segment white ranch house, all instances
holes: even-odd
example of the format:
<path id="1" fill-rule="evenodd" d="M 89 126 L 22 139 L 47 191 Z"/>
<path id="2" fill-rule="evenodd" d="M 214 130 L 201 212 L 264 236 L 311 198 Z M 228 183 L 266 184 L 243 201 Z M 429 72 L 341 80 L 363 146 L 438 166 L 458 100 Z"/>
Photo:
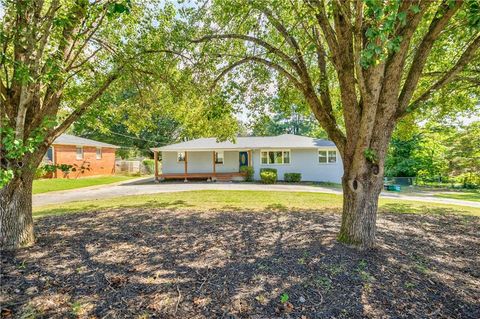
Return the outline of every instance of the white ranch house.
<path id="1" fill-rule="evenodd" d="M 289 134 L 276 136 L 254 137 L 237 137 L 235 144 L 229 141 L 219 142 L 214 138 L 202 138 L 151 149 L 154 153 L 156 162 L 161 151 L 162 172 L 160 174 L 156 164 L 155 175 L 156 180 L 173 179 L 193 179 L 230 180 L 243 179 L 243 174 L 239 172 L 241 166 L 251 166 L 254 170 L 254 180 L 260 180 L 260 168 L 273 168 L 277 169 L 279 180 L 283 180 L 285 173 L 301 173 L 303 181 L 316 181 L 340 183 L 343 173 L 343 167 L 340 154 L 332 141 Z"/>

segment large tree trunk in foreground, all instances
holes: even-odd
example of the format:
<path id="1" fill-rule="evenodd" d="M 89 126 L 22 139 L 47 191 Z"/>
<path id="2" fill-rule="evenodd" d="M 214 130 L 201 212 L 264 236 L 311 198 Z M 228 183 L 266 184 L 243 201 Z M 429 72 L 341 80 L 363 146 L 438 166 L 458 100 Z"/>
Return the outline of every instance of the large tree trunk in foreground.
<path id="1" fill-rule="evenodd" d="M 34 236 L 32 210 L 32 195 L 33 173 L 25 173 L 22 175 L 16 176 L 4 187 L 0 191 L 0 249 L 13 249 L 30 246 L 34 243 Z"/>
<path id="2" fill-rule="evenodd" d="M 346 170 L 342 179 L 343 193 L 343 208 L 341 229 L 338 238 L 341 242 L 358 246 L 362 248 L 369 248 L 374 247 L 376 230 L 376 221 L 379 195 L 383 187 L 383 175 L 379 170 L 378 165 L 368 163 L 368 167 L 364 173 L 355 174 L 351 169 Z M 356 175 L 355 179 L 348 178 Z"/>

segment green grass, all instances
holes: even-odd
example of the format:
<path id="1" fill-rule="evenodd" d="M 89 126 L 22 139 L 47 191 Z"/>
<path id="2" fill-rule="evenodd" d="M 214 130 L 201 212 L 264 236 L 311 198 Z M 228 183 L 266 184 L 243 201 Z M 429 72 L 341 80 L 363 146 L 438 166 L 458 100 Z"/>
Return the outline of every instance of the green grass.
<path id="1" fill-rule="evenodd" d="M 34 180 L 33 185 L 33 194 L 45 193 L 47 192 L 64 190 L 75 189 L 84 187 L 108 184 L 124 181 L 139 177 L 129 176 L 116 175 L 112 176 L 89 177 L 74 179 L 44 179 Z"/>
<path id="2" fill-rule="evenodd" d="M 447 198 L 451 198 L 456 199 L 469 201 L 480 202 L 480 192 L 476 191 L 471 191 L 473 192 L 453 192 L 437 194 L 433 195 L 436 197 Z"/>
<path id="3" fill-rule="evenodd" d="M 201 211 L 211 210 L 248 211 L 281 210 L 322 212 L 340 212 L 342 203 L 342 195 L 304 192 L 239 191 L 228 191 L 206 190 L 204 191 L 195 191 L 153 194 L 154 195 L 140 195 L 81 202 L 74 202 L 57 205 L 51 205 L 35 208 L 34 213 L 35 217 L 97 210 L 101 209 L 130 208 L 136 207 L 141 208 L 154 208 L 183 209 Z M 453 205 L 390 199 L 380 199 L 380 211 L 405 213 L 454 214 L 480 216 L 480 208 Z"/>

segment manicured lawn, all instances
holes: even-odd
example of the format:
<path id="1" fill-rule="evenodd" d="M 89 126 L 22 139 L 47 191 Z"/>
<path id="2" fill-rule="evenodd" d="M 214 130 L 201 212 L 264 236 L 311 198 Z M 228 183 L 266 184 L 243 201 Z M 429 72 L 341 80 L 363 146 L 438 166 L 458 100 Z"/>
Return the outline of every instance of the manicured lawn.
<path id="1" fill-rule="evenodd" d="M 138 178 L 138 176 L 124 176 L 116 175 L 114 176 L 110 176 L 90 177 L 74 179 L 41 179 L 33 181 L 33 194 L 36 194 L 54 191 L 66 190 L 98 185 L 109 184 L 124 181 L 135 178 Z"/>
<path id="2" fill-rule="evenodd" d="M 478 191 L 474 191 L 470 192 L 453 192 L 437 194 L 435 195 L 436 197 L 449 198 L 470 201 L 480 202 L 480 192 Z"/>
<path id="3" fill-rule="evenodd" d="M 89 211 L 102 209 L 142 207 L 149 208 L 166 208 L 176 210 L 180 209 L 185 210 L 206 211 L 210 210 L 249 211 L 277 210 L 284 211 L 288 210 L 303 211 L 327 211 L 340 212 L 342 201 L 342 195 L 305 192 L 237 191 L 226 191 L 207 190 L 203 191 L 196 191 L 164 193 L 149 195 L 127 196 L 118 198 L 81 202 L 74 202 L 57 205 L 52 205 L 36 208 L 33 216 L 40 216 Z M 467 215 L 480 216 L 480 208 L 422 202 L 391 199 L 380 199 L 380 211 L 384 212 L 409 213 L 423 213 L 440 214 L 453 213 Z"/>

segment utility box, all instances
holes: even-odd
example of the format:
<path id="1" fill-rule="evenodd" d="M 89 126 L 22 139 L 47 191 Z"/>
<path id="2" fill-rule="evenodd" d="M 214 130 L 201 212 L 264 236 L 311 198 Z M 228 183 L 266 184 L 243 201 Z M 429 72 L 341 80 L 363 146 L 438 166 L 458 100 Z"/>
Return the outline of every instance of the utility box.
<path id="1" fill-rule="evenodd" d="M 401 190 L 401 186 L 399 185 L 387 185 L 386 187 L 388 191 L 393 191 L 400 192 Z"/>

